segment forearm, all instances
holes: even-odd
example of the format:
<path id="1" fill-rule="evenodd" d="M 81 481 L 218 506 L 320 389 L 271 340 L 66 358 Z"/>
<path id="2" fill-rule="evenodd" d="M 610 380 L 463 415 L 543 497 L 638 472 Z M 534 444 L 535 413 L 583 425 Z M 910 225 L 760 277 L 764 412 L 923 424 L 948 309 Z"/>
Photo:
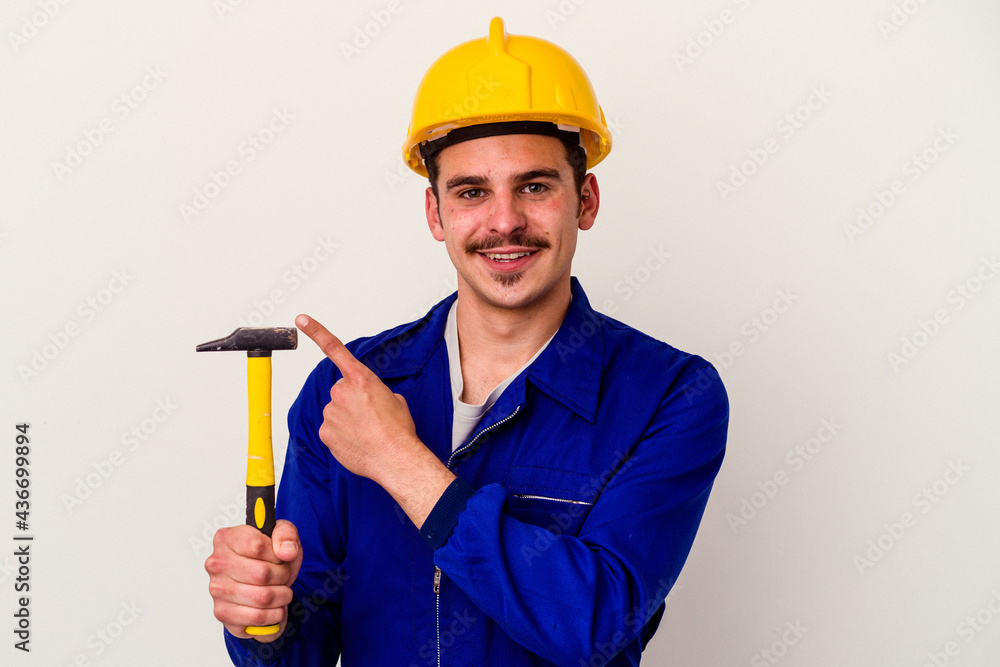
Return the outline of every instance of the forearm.
<path id="1" fill-rule="evenodd" d="M 433 453 L 416 439 L 405 457 L 389 462 L 381 473 L 375 480 L 389 493 L 419 530 L 444 492 L 456 477 Z"/>

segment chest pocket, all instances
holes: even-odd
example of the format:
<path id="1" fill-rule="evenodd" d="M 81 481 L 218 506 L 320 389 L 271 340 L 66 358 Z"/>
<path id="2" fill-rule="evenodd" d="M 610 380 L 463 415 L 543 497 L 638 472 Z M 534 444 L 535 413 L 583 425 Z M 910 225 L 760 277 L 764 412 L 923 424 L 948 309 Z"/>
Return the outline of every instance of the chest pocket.
<path id="1" fill-rule="evenodd" d="M 577 536 L 596 499 L 599 489 L 593 476 L 569 471 L 531 466 L 513 466 L 506 488 L 508 492 L 507 515 L 524 522 L 541 527 L 557 535 Z"/>

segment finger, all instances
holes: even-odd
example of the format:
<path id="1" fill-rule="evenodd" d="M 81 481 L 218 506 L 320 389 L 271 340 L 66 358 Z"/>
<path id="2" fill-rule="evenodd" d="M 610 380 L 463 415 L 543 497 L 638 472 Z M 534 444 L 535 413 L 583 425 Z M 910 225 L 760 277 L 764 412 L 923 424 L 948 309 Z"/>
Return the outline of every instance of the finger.
<path id="1" fill-rule="evenodd" d="M 236 583 L 257 586 L 281 586 L 289 584 L 290 568 L 288 564 L 276 564 L 256 559 L 243 557 L 233 554 L 226 556 L 210 556 L 205 565 L 206 571 L 214 577 L 228 579 Z"/>
<path id="2" fill-rule="evenodd" d="M 214 614 L 229 630 L 232 634 L 246 638 L 247 636 L 244 630 L 246 626 L 265 626 L 281 623 L 285 617 L 285 608 L 262 609 L 235 604 L 221 600 L 214 605 Z"/>
<path id="3" fill-rule="evenodd" d="M 272 539 L 277 556 L 287 563 L 290 569 L 290 576 L 286 583 L 290 586 L 296 579 L 303 557 L 303 553 L 296 526 L 287 520 L 278 520 L 272 535 Z"/>
<path id="4" fill-rule="evenodd" d="M 219 595 L 217 599 L 228 602 L 241 607 L 247 607 L 255 609 L 282 609 L 290 603 L 293 597 L 292 589 L 288 586 L 254 586 L 230 582 L 225 584 L 220 584 L 220 588 L 225 588 L 224 592 Z"/>
<path id="5" fill-rule="evenodd" d="M 290 603 L 293 594 L 291 588 L 286 585 L 261 585 L 242 583 L 224 573 L 211 576 L 209 582 L 209 591 L 214 601 L 218 604 L 223 603 L 261 609 L 282 608 Z"/>
<path id="6" fill-rule="evenodd" d="M 212 554 L 205 560 L 205 568 L 211 578 L 219 581 L 228 580 L 239 583 L 262 586 L 273 585 L 287 585 L 289 581 L 290 566 L 275 555 L 270 538 L 251 528 L 252 532 L 260 536 L 255 539 L 244 540 L 236 539 L 241 536 L 245 537 L 247 532 L 231 528 L 218 531 L 215 538 L 215 547 Z"/>
<path id="7" fill-rule="evenodd" d="M 263 561 L 279 565 L 284 562 L 275 555 L 271 539 L 252 526 L 242 525 L 219 529 L 213 539 L 216 554 L 230 551 L 239 556 L 246 558 Z"/>
<path id="8" fill-rule="evenodd" d="M 295 320 L 296 325 L 311 339 L 312 339 L 323 352 L 337 367 L 346 378 L 368 369 L 357 360 L 338 338 L 328 331 L 323 325 L 304 314 L 300 314 Z"/>
<path id="9" fill-rule="evenodd" d="M 278 520 L 272 533 L 272 541 L 275 553 L 284 563 L 293 560 L 299 554 L 300 548 L 300 544 L 297 530 L 293 523 L 286 520 Z"/>

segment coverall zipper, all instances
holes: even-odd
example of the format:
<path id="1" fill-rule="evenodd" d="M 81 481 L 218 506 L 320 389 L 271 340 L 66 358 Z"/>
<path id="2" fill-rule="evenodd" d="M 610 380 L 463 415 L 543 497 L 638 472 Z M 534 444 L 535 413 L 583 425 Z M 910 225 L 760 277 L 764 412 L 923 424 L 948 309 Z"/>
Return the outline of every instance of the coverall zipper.
<path id="1" fill-rule="evenodd" d="M 442 572 L 439 567 L 435 566 L 434 583 L 434 589 L 436 609 L 436 631 L 437 653 L 437 667 L 440 667 L 441 663 L 440 640 L 440 584 Z"/>
<path id="2" fill-rule="evenodd" d="M 458 455 L 466 451 L 470 448 L 486 433 L 498 427 L 511 419 L 518 414 L 523 405 L 523 403 L 515 407 L 513 412 L 497 422 L 480 431 L 469 441 L 464 445 L 453 452 L 446 463 L 446 467 L 451 468 L 453 459 Z"/>
<path id="3" fill-rule="evenodd" d="M 480 431 L 469 441 L 465 445 L 454 451 L 446 463 L 446 467 L 450 469 L 453 461 L 456 456 L 472 447 L 483 435 L 505 423 L 517 415 L 524 404 L 520 404 L 515 408 L 513 412 L 497 422 Z M 434 587 L 436 614 L 435 622 L 436 628 L 437 660 L 437 667 L 441 667 L 440 624 L 440 586 L 442 571 L 435 565 L 434 582 Z"/>

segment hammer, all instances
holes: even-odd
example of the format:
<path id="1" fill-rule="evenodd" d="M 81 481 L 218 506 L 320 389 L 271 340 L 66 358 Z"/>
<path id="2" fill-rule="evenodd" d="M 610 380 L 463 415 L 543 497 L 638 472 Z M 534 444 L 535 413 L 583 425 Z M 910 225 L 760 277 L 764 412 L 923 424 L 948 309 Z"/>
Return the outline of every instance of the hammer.
<path id="1" fill-rule="evenodd" d="M 196 351 L 247 351 L 248 406 L 249 410 L 246 510 L 246 522 L 270 537 L 275 526 L 275 479 L 272 446 L 271 417 L 271 354 L 273 350 L 295 349 L 297 345 L 297 329 L 293 327 L 265 328 L 255 328 L 243 327 L 224 338 L 197 345 Z M 265 626 L 247 626 L 246 633 L 253 635 L 269 635 L 278 632 L 279 625 Z"/>

